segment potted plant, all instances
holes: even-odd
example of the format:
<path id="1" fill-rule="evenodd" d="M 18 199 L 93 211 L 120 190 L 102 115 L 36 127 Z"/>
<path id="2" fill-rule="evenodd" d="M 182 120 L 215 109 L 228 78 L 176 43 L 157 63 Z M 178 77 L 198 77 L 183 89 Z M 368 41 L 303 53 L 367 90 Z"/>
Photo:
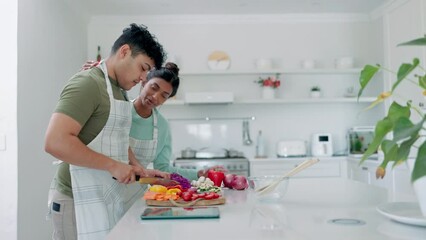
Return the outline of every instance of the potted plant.
<path id="1" fill-rule="evenodd" d="M 410 152 L 415 153 L 415 159 L 411 176 L 411 182 L 418 198 L 423 215 L 426 216 L 426 146 L 425 135 L 422 135 L 422 130 L 425 130 L 426 115 L 421 110 L 412 104 L 412 100 L 408 100 L 405 104 L 401 105 L 395 101 L 392 102 L 385 117 L 376 123 L 374 139 L 361 159 L 361 163 L 380 148 L 384 155 L 384 159 L 376 171 L 376 178 L 383 178 L 386 173 L 386 166 L 391 163 L 395 166 L 408 160 Z M 411 63 L 402 63 L 399 68 L 396 74 L 396 80 L 391 89 L 380 94 L 377 98 L 367 109 L 370 109 L 392 96 L 394 92 L 400 85 L 402 81 L 409 81 L 418 86 L 419 91 L 409 94 L 421 94 L 426 97 L 426 79 L 425 68 L 421 66 L 419 58 L 414 58 Z M 361 87 L 358 94 L 358 98 L 361 96 L 364 89 L 370 81 L 380 70 L 391 71 L 386 69 L 379 65 L 366 65 L 361 72 L 359 81 Z M 397 46 L 426 46 L 426 34 L 425 37 L 400 44 Z M 420 118 L 419 122 L 414 122 L 409 118 L 413 114 L 418 114 Z M 420 69 L 423 74 L 412 74 L 415 69 Z"/>
<path id="2" fill-rule="evenodd" d="M 275 89 L 277 89 L 281 84 L 280 80 L 279 79 L 279 74 L 275 74 L 277 75 L 274 77 L 270 77 L 263 79 L 264 78 L 259 78 L 259 80 L 254 82 L 259 84 L 262 88 L 262 98 L 265 99 L 274 99 L 275 97 Z"/>
<path id="3" fill-rule="evenodd" d="M 311 97 L 316 98 L 321 97 L 321 90 L 319 86 L 315 86 L 311 87 L 310 93 Z"/>

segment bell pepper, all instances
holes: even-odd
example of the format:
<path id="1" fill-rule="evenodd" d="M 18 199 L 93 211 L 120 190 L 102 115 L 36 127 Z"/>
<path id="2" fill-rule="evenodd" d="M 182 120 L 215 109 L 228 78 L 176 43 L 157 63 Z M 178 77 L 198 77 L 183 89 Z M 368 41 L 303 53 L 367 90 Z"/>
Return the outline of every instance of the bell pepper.
<path id="1" fill-rule="evenodd" d="M 154 185 L 150 187 L 149 190 L 149 191 L 153 192 L 162 193 L 166 193 L 167 189 L 165 186 L 159 185 Z"/>
<path id="2" fill-rule="evenodd" d="M 222 182 L 225 176 L 224 172 L 220 171 L 210 170 L 208 172 L 208 178 L 213 181 L 214 185 L 218 187 L 221 187 Z"/>

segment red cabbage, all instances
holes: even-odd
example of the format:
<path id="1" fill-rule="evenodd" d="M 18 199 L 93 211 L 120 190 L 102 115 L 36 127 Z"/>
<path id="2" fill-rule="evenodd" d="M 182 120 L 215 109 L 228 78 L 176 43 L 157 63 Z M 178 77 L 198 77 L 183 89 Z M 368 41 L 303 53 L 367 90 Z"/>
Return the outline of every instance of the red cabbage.
<path id="1" fill-rule="evenodd" d="M 191 186 L 191 184 L 189 180 L 177 173 L 171 173 L 170 177 L 172 181 L 173 180 L 177 181 L 180 184 L 183 189 L 189 189 Z"/>

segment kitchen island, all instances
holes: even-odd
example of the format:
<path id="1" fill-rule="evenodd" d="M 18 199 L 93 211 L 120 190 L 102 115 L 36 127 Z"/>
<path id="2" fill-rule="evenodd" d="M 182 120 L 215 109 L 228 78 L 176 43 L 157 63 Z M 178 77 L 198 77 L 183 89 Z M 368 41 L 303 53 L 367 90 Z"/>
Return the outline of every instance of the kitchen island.
<path id="1" fill-rule="evenodd" d="M 194 239 L 198 240 L 239 239 L 289 239 L 293 240 L 300 239 L 306 240 L 321 239 L 334 240 L 367 239 L 371 240 L 392 239 L 425 239 L 426 233 L 426 227 L 413 226 L 395 222 L 383 216 L 375 210 L 377 205 L 388 202 L 388 195 L 385 189 L 346 179 L 312 178 L 303 178 L 299 179 L 291 179 L 286 196 L 280 203 L 261 203 L 257 201 L 253 191 L 249 190 L 243 191 L 225 190 L 224 194 L 227 200 L 226 204 L 220 206 L 220 219 L 140 220 L 140 215 L 146 206 L 143 200 L 137 201 L 129 210 L 110 233 L 107 238 L 112 240 L 157 239 L 171 240 Z"/>

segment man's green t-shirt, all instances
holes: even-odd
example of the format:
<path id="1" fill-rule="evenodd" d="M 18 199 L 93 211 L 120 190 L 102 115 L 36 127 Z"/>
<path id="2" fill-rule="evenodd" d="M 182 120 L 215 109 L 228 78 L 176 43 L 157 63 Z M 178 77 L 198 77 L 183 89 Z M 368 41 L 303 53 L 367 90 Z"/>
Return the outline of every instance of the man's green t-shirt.
<path id="1" fill-rule="evenodd" d="M 78 73 L 72 77 L 64 88 L 56 107 L 55 112 L 64 114 L 79 122 L 82 127 L 78 137 L 86 145 L 90 143 L 99 133 L 103 128 L 108 120 L 110 108 L 110 102 L 105 79 L 104 74 L 100 68 L 92 68 Z M 68 163 L 64 162 L 60 164 L 56 174 L 57 182 L 57 190 L 66 195 L 72 197 L 72 192 L 71 179 Z M 118 85 L 117 81 L 110 78 L 114 98 L 118 100 L 128 100 L 125 93 Z"/>

